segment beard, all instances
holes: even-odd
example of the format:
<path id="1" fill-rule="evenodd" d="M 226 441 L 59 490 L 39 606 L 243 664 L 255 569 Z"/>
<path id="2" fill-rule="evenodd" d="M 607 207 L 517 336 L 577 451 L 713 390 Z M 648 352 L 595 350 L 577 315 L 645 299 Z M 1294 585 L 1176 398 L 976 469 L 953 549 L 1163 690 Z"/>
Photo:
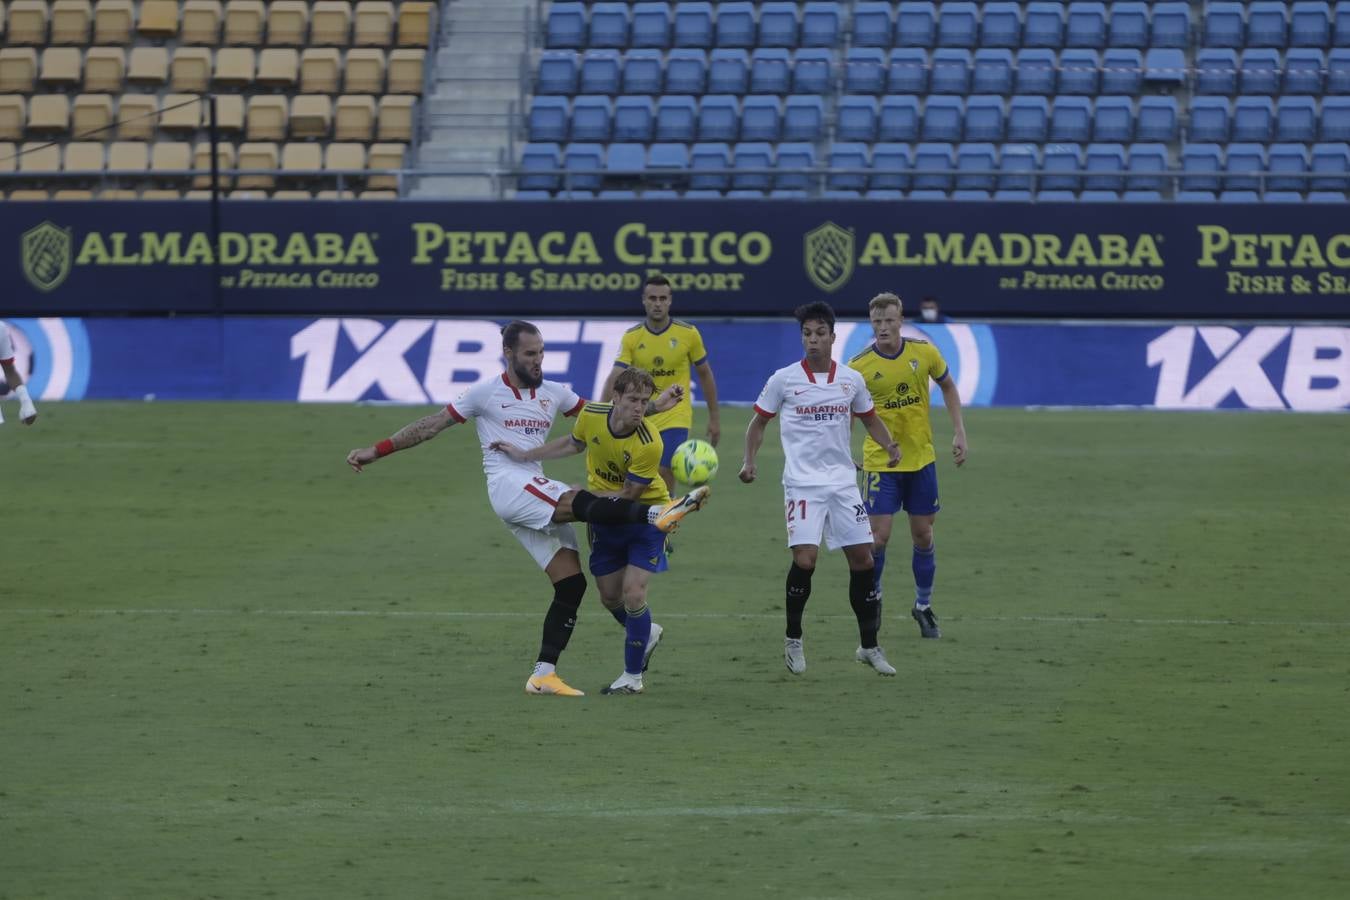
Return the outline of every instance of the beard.
<path id="1" fill-rule="evenodd" d="M 539 375 L 535 375 L 529 368 L 520 366 L 513 365 L 512 369 L 514 374 L 523 386 L 533 389 L 538 387 L 543 383 L 542 370 Z"/>

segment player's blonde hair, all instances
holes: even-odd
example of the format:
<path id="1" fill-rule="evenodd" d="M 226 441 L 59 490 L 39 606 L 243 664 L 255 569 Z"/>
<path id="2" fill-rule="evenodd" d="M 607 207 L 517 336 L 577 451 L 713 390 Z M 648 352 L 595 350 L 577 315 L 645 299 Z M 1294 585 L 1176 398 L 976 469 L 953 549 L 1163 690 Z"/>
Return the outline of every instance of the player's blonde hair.
<path id="1" fill-rule="evenodd" d="M 884 309 L 893 305 L 897 307 L 903 317 L 903 304 L 900 297 L 896 293 L 884 292 L 872 298 L 869 302 L 869 315 L 873 312 Z"/>
<path id="2" fill-rule="evenodd" d="M 623 370 L 617 377 L 613 386 L 613 394 L 627 394 L 634 391 L 640 393 L 645 392 L 649 396 L 656 391 L 653 377 L 645 369 L 630 367 Z"/>

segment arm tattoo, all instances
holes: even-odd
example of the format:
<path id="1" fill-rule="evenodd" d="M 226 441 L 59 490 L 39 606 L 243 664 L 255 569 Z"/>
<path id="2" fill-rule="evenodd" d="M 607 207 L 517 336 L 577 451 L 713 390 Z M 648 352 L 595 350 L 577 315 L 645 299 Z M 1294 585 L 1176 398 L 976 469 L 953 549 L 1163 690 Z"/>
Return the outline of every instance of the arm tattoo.
<path id="1" fill-rule="evenodd" d="M 391 439 L 395 449 L 400 450 L 406 449 L 417 445 L 436 436 L 445 427 L 441 414 L 433 414 L 414 421 L 394 434 Z"/>

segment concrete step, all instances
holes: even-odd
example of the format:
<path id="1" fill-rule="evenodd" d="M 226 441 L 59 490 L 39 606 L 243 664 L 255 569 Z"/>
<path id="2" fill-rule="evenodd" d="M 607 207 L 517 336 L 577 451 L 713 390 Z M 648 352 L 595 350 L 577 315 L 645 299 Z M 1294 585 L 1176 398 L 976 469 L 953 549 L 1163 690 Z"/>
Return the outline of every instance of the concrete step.
<path id="1" fill-rule="evenodd" d="M 423 145 L 418 151 L 417 160 L 420 165 L 427 167 L 436 167 L 457 168 L 461 166 L 479 167 L 498 165 L 504 155 L 505 140 L 501 144 L 466 146 L 457 144 L 449 145 Z"/>
<path id="2" fill-rule="evenodd" d="M 417 184 L 410 193 L 413 198 L 432 199 L 452 197 L 475 198 L 492 198 L 497 196 L 492 179 L 488 177 L 475 177 L 457 178 L 429 176 L 417 178 Z"/>
<path id="3" fill-rule="evenodd" d="M 493 97 L 446 97 L 435 91 L 423 102 L 423 114 L 445 115 L 506 114 L 511 101 L 515 99 L 514 94 L 509 100 Z"/>
<path id="4" fill-rule="evenodd" d="M 495 100 L 502 101 L 503 106 L 507 103 L 520 99 L 521 89 L 519 82 L 512 80 L 492 81 L 483 81 L 437 82 L 433 89 L 428 105 L 440 101 L 481 100 Z"/>
<path id="5" fill-rule="evenodd" d="M 510 137 L 514 123 L 507 123 L 495 126 L 468 123 L 449 119 L 429 123 L 425 139 L 428 143 L 443 146 L 486 147 L 497 147 L 504 146 Z"/>

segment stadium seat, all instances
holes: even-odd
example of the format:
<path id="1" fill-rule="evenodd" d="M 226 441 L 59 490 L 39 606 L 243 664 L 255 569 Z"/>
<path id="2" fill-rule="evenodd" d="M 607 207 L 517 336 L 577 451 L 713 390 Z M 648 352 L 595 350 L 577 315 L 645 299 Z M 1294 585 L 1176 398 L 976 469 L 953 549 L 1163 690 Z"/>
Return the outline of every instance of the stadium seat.
<path id="1" fill-rule="evenodd" d="M 398 7 L 395 40 L 395 46 L 403 48 L 427 48 L 436 32 L 436 24 L 439 6 L 434 0 L 401 0 Z"/>
<path id="2" fill-rule="evenodd" d="M 622 48 L 628 46 L 629 32 L 628 9 L 627 4 L 614 2 L 600 2 L 591 4 L 588 45 L 592 48 Z"/>
<path id="3" fill-rule="evenodd" d="M 168 81 L 168 52 L 166 48 L 139 46 L 133 48 L 129 56 L 126 77 L 127 83 L 152 89 L 161 87 Z M 237 50 L 242 54 L 247 54 L 248 78 L 239 83 L 252 82 L 254 53 L 250 50 Z M 230 51 L 218 51 L 225 54 Z"/>
<path id="4" fill-rule="evenodd" d="M 1179 128 L 1179 114 L 1177 101 L 1175 97 L 1150 95 L 1142 98 L 1139 104 L 1136 120 L 1136 139 L 1142 141 L 1155 141 L 1170 142 L 1176 139 Z"/>
<path id="5" fill-rule="evenodd" d="M 245 128 L 247 141 L 282 141 L 287 136 L 289 113 L 286 97 L 270 95 L 268 96 L 253 96 L 248 99 Z"/>
<path id="6" fill-rule="evenodd" d="M 1158 2 L 1152 4 L 1151 46 L 1155 48 L 1173 48 L 1186 49 L 1190 43 L 1190 2 Z"/>
<path id="7" fill-rule="evenodd" d="M 954 143 L 960 141 L 963 135 L 964 103 L 962 98 L 938 96 L 931 96 L 925 104 L 922 122 L 921 139 L 925 141 Z"/>
<path id="8" fill-rule="evenodd" d="M 57 46 L 68 45 L 88 45 L 92 22 L 92 7 L 88 0 L 54 0 L 50 7 L 50 43 Z M 0 26 L 1 35 L 4 27 Z"/>
<path id="9" fill-rule="evenodd" d="M 571 140 L 586 142 L 610 140 L 612 104 L 608 98 L 588 95 L 577 96 L 572 104 L 570 132 Z"/>
<path id="10" fill-rule="evenodd" d="M 773 165 L 773 146 L 766 142 L 745 142 L 736 144 L 732 149 L 732 190 L 745 190 L 766 191 L 770 189 L 772 176 L 768 172 L 743 170 L 761 170 L 770 169 Z"/>
<path id="11" fill-rule="evenodd" d="M 670 46 L 672 35 L 672 20 L 670 8 L 665 2 L 639 2 L 633 6 L 630 36 L 630 46 L 636 48 L 646 48 L 663 49 Z"/>
<path id="12" fill-rule="evenodd" d="M 786 142 L 778 145 L 774 165 L 781 171 L 773 176 L 773 186 L 775 191 L 808 191 L 811 186 L 811 176 L 808 170 L 815 168 L 815 150 L 813 144 L 798 142 Z"/>
<path id="13" fill-rule="evenodd" d="M 1043 173 L 1040 180 L 1041 191 L 1078 191 L 1081 186 L 1081 177 L 1079 173 L 1083 167 L 1081 148 L 1071 144 L 1050 144 L 1045 147 L 1043 161 Z"/>
<path id="14" fill-rule="evenodd" d="M 966 103 L 964 133 L 966 140 L 981 142 L 987 141 L 1000 142 L 1004 139 L 1004 104 L 999 96 L 977 95 L 969 97 Z"/>
<path id="15" fill-rule="evenodd" d="M 920 189 L 912 191 L 908 194 L 908 199 L 918 201 L 944 201 L 950 198 L 947 190 L 935 189 Z"/>
<path id="16" fill-rule="evenodd" d="M 896 48 L 889 53 L 887 72 L 887 89 L 890 93 L 905 94 L 923 94 L 928 92 L 930 70 L 927 51 L 916 48 Z"/>
<path id="17" fill-rule="evenodd" d="M 791 91 L 798 94 L 824 95 L 831 91 L 833 82 L 832 73 L 831 51 L 821 48 L 808 48 L 797 50 L 794 59 Z"/>
<path id="18" fill-rule="evenodd" d="M 1346 195 L 1341 192 L 1311 192 L 1306 197 L 1307 202 L 1326 203 L 1342 203 L 1346 202 Z"/>
<path id="19" fill-rule="evenodd" d="M 159 111 L 158 99 L 151 95 L 127 94 L 120 99 L 117 109 L 117 139 L 122 140 L 150 141 L 153 135 L 155 118 Z"/>
<path id="20" fill-rule="evenodd" d="M 1248 6 L 1246 43 L 1248 47 L 1261 47 L 1282 48 L 1286 45 L 1288 23 L 1287 19 L 1288 5 L 1284 2 L 1253 2 Z"/>
<path id="21" fill-rule="evenodd" d="M 1252 95 L 1272 95 L 1278 93 L 1282 66 L 1279 52 L 1272 49 L 1249 49 L 1243 53 L 1239 74 L 1240 84 L 1240 93 Z"/>
<path id="22" fill-rule="evenodd" d="M 41 88 L 54 90 L 72 90 L 81 83 L 83 59 L 81 49 L 70 47 L 49 47 L 42 52 L 41 63 L 38 79 Z"/>
<path id="23" fill-rule="evenodd" d="M 1031 191 L 1033 187 L 1033 177 L 1030 173 L 1034 172 L 1039 166 L 1037 147 L 1031 144 L 1005 144 L 1001 151 L 997 187 L 999 191 Z M 1011 173 L 1029 173 L 1027 174 L 1009 174 Z"/>
<path id="24" fill-rule="evenodd" d="M 1015 91 L 1019 94 L 1052 95 L 1056 92 L 1058 63 L 1054 51 L 1046 49 L 1024 49 L 1017 55 Z"/>
<path id="25" fill-rule="evenodd" d="M 781 48 L 792 48 L 797 46 L 799 27 L 796 3 L 772 0 L 759 6 L 758 39 L 758 47 Z"/>
<path id="26" fill-rule="evenodd" d="M 971 79 L 971 93 L 976 94 L 995 94 L 1006 95 L 1013 92 L 1014 78 L 1014 58 L 1011 50 L 1000 48 L 983 48 L 975 51 Z"/>
<path id="27" fill-rule="evenodd" d="M 1062 96 L 1056 99 L 1050 118 L 1049 133 L 1049 140 L 1053 142 L 1086 143 L 1090 137 L 1092 110 L 1091 101 L 1082 97 Z"/>
<path id="28" fill-rule="evenodd" d="M 38 94 L 29 98 L 28 111 L 27 134 L 32 136 L 39 132 L 45 133 L 49 137 L 56 137 L 55 133 L 65 133 L 69 131 L 70 121 L 70 102 L 68 96 L 52 94 Z"/>
<path id="29" fill-rule="evenodd" d="M 1108 46 L 1144 49 L 1150 45 L 1150 17 L 1148 5 L 1141 2 L 1112 2 L 1110 9 L 1110 22 L 1107 42 Z"/>
<path id="30" fill-rule="evenodd" d="M 1218 202 L 1233 203 L 1257 203 L 1261 201 L 1261 195 L 1256 189 L 1249 190 L 1226 190 L 1221 192 L 1218 197 Z"/>
<path id="31" fill-rule="evenodd" d="M 1126 189 L 1133 191 L 1165 191 L 1167 186 L 1164 174 L 1169 168 L 1167 145 L 1159 143 L 1135 143 L 1128 148 L 1127 168 L 1130 174 L 1126 181 Z"/>
<path id="32" fill-rule="evenodd" d="M 612 95 L 619 93 L 621 76 L 621 54 L 615 49 L 587 49 L 581 58 L 578 90 L 579 94 Z"/>
<path id="33" fill-rule="evenodd" d="M 1188 129 L 1188 138 L 1193 141 L 1206 142 L 1227 142 L 1230 128 L 1229 121 L 1230 108 L 1228 99 L 1221 97 L 1203 96 L 1194 98 L 1191 105 L 1190 118 Z"/>
<path id="34" fill-rule="evenodd" d="M 1131 98 L 1120 96 L 1103 96 L 1096 100 L 1093 116 L 1092 140 L 1099 142 L 1128 142 L 1134 139 L 1134 110 Z"/>
<path id="35" fill-rule="evenodd" d="M 267 4 L 266 45 L 293 47 L 303 46 L 306 42 L 309 22 L 309 6 L 298 0 L 280 0 Z M 283 161 L 286 156 L 283 149 Z"/>
<path id="36" fill-rule="evenodd" d="M 615 100 L 613 120 L 613 141 L 649 143 L 652 139 L 655 112 L 652 98 L 644 96 L 621 96 Z"/>
<path id="37" fill-rule="evenodd" d="M 1274 140 L 1284 142 L 1312 143 L 1317 137 L 1317 107 L 1314 98 L 1307 96 L 1285 96 L 1280 99 L 1276 115 Z"/>
<path id="38" fill-rule="evenodd" d="M 568 104 L 565 98 L 550 96 L 536 96 L 532 102 L 527 124 L 528 140 L 533 143 L 562 142 L 567 141 L 569 128 L 569 117 Z"/>
<path id="39" fill-rule="evenodd" d="M 904 144 L 885 142 L 872 146 L 872 173 L 867 184 L 869 193 L 888 191 L 897 192 L 910 189 L 911 178 L 909 173 L 913 166 L 910 148 Z"/>
<path id="40" fill-rule="evenodd" d="M 716 47 L 749 48 L 756 45 L 755 7 L 752 3 L 733 0 L 733 2 L 720 2 L 717 6 L 716 29 Z"/>
<path id="41" fill-rule="evenodd" d="M 544 50 L 541 56 L 535 88 L 535 94 L 560 95 L 571 95 L 576 93 L 579 74 L 579 64 L 576 52 L 569 50 Z"/>
<path id="42" fill-rule="evenodd" d="M 83 94 L 76 97 L 72 104 L 72 132 L 74 136 L 92 135 L 96 132 L 101 132 L 113 123 L 113 101 L 110 96 L 99 94 Z M 99 140 L 105 136 L 100 134 Z"/>
<path id="43" fill-rule="evenodd" d="M 900 2 L 896 10 L 894 40 L 895 46 L 931 48 L 937 43 L 938 13 L 935 4 L 930 2 Z"/>
<path id="44" fill-rule="evenodd" d="M 1283 94 L 1320 95 L 1323 91 L 1323 73 L 1326 63 L 1322 49 L 1305 48 L 1292 49 L 1286 52 L 1283 88 Z"/>
<path id="45" fill-rule="evenodd" d="M 820 138 L 824 130 L 824 106 L 822 97 L 794 95 L 787 98 L 783 108 L 782 133 L 782 141 L 803 141 L 814 142 Z"/>
<path id="46" fill-rule="evenodd" d="M 674 8 L 673 42 L 675 47 L 697 48 L 706 49 L 712 47 L 714 34 L 713 28 L 714 16 L 712 4 L 698 0 L 698 2 L 677 2 Z"/>
<path id="47" fill-rule="evenodd" d="M 625 174 L 642 173 L 646 167 L 646 149 L 641 143 L 631 143 L 618 142 L 607 145 L 605 159 L 605 167 L 607 171 Z"/>
<path id="48" fill-rule="evenodd" d="M 892 14 L 893 6 L 889 3 L 871 1 L 856 3 L 853 13 L 853 24 L 852 43 L 854 47 L 890 47 L 892 42 L 893 18 Z"/>
<path id="49" fill-rule="evenodd" d="M 991 143 L 976 142 L 959 144 L 956 149 L 955 164 L 957 171 L 954 188 L 958 191 L 994 191 L 996 177 L 995 172 L 997 168 L 995 144 Z"/>
<path id="50" fill-rule="evenodd" d="M 877 139 L 889 142 L 914 142 L 919 139 L 921 118 L 918 98 L 911 96 L 887 96 L 882 99 L 878 116 Z"/>
<path id="51" fill-rule="evenodd" d="M 335 105 L 334 118 L 334 140 L 349 142 L 367 142 L 373 140 L 377 118 L 377 105 L 373 97 L 366 95 L 345 95 L 339 97 Z M 563 98 L 555 98 L 564 103 Z"/>
<path id="52" fill-rule="evenodd" d="M 735 97 L 723 95 L 709 95 L 702 98 L 699 109 L 698 126 L 698 140 L 704 142 L 733 142 L 738 139 L 740 124 L 740 109 Z"/>
<path id="53" fill-rule="evenodd" d="M 1269 97 L 1258 97 L 1242 96 L 1235 101 L 1232 119 L 1231 140 L 1242 142 L 1265 142 L 1270 140 L 1273 133 L 1274 118 L 1274 101 Z"/>
<path id="54" fill-rule="evenodd" d="M 553 49 L 566 48 L 579 49 L 586 45 L 587 28 L 585 6 L 579 2 L 558 2 L 551 5 L 546 24 L 545 46 Z M 314 27 L 318 27 L 317 20 Z"/>
<path id="55" fill-rule="evenodd" d="M 1266 167 L 1265 150 L 1263 145 L 1252 143 L 1231 143 L 1227 148 L 1224 171 L 1224 191 L 1261 191 L 1261 180 L 1258 174 L 1264 172 Z"/>
<path id="56" fill-rule="evenodd" d="M 1086 148 L 1084 159 L 1086 174 L 1083 185 L 1086 190 L 1100 190 L 1116 192 L 1124 189 L 1125 181 L 1123 175 L 1125 168 L 1125 148 L 1119 143 L 1092 143 Z"/>
<path id="57" fill-rule="evenodd" d="M 971 55 L 967 49 L 939 48 L 932 53 L 932 67 L 929 91 L 935 94 L 954 94 L 963 95 L 969 92 Z"/>
<path id="58" fill-rule="evenodd" d="M 1323 142 L 1336 142 L 1350 140 L 1350 97 L 1327 97 L 1322 104 L 1321 128 L 1318 139 Z"/>
<path id="59" fill-rule="evenodd" d="M 175 37 L 178 33 L 179 17 L 179 4 L 173 0 L 143 0 L 139 5 L 139 14 L 137 22 L 137 33 L 148 38 L 163 39 Z"/>
<path id="60" fill-rule="evenodd" d="M 1208 2 L 1205 7 L 1204 12 L 1202 44 L 1206 47 L 1217 47 L 1240 48 L 1245 46 L 1246 36 L 1243 5 L 1239 2 Z"/>
<path id="61" fill-rule="evenodd" d="M 1139 50 L 1127 48 L 1110 48 L 1103 53 L 1100 81 L 1101 94 L 1134 96 L 1140 93 L 1144 75 L 1144 67 L 1143 58 Z M 1179 67 L 1178 78 L 1185 78 L 1185 64 L 1183 58 Z"/>
<path id="62" fill-rule="evenodd" d="M 162 97 L 161 114 L 157 124 L 161 131 L 169 133 L 181 132 L 194 133 L 201 128 L 204 120 L 204 105 L 196 94 L 167 94 Z M 285 122 L 285 114 L 283 110 L 282 118 L 283 126 Z M 279 134 L 279 138 L 285 136 L 284 129 Z M 275 98 L 281 101 L 284 108 L 284 98 Z"/>
<path id="63" fill-rule="evenodd" d="M 1334 7 L 1334 18 L 1332 38 L 1332 47 L 1350 47 L 1350 0 L 1339 0 Z"/>
<path id="64" fill-rule="evenodd" d="M 1161 191 L 1151 190 L 1126 190 L 1122 195 L 1122 200 L 1126 202 L 1141 202 L 1148 203 L 1161 202 L 1163 198 Z"/>
<path id="65" fill-rule="evenodd" d="M 1073 2 L 1068 5 L 1066 20 L 1065 46 L 1072 48 L 1101 48 L 1106 45 L 1107 31 L 1107 8 L 1103 2 Z"/>
<path id="66" fill-rule="evenodd" d="M 1060 75 L 1058 93 L 1063 94 L 1093 96 L 1099 93 L 1100 62 L 1096 51 L 1083 49 L 1070 49 L 1062 52 L 1060 56 Z"/>
<path id="67" fill-rule="evenodd" d="M 672 95 L 658 97 L 656 109 L 655 139 L 658 141 L 692 143 L 696 135 L 698 115 L 696 102 L 693 97 Z"/>
<path id="68" fill-rule="evenodd" d="M 690 183 L 691 192 L 698 190 L 711 190 L 716 191 L 725 190 L 729 183 L 729 174 L 722 170 L 730 169 L 730 146 L 725 143 L 698 143 L 691 148 L 690 159 L 690 168 L 691 172 Z M 706 170 L 714 170 L 701 174 L 695 174 Z"/>
<path id="69" fill-rule="evenodd" d="M 1033 197 L 1031 191 L 1021 190 L 999 190 L 994 193 L 991 199 L 997 202 L 1030 202 Z"/>
<path id="70" fill-rule="evenodd" d="M 745 49 L 733 48 L 718 48 L 711 52 L 709 64 L 707 90 L 715 94 L 745 94 L 749 86 L 749 53 Z"/>
<path id="71" fill-rule="evenodd" d="M 260 86 L 290 91 L 295 88 L 299 79 L 299 52 L 292 48 L 267 48 L 258 53 L 255 83 Z M 170 69 L 171 86 L 175 91 L 207 92 L 211 71 L 210 49 L 198 47 L 180 47 L 175 53 Z M 376 49 L 376 58 L 349 59 L 345 74 L 353 93 L 360 91 L 374 93 L 383 91 L 383 54 Z M 376 63 L 379 70 L 371 70 Z"/>
<path id="72" fill-rule="evenodd" d="M 666 92 L 672 94 L 702 95 L 705 91 L 707 74 L 707 60 L 705 51 L 691 48 L 678 48 L 670 51 L 666 64 Z"/>
<path id="73" fill-rule="evenodd" d="M 1015 2 L 989 2 L 984 4 L 980 14 L 980 33 L 978 45 L 989 48 L 1015 48 L 1020 46 L 1021 36 L 1021 28 L 1020 5 Z M 945 22 L 946 12 L 945 6 L 942 15 Z"/>
<path id="74" fill-rule="evenodd" d="M 188 0 L 183 5 L 180 20 L 180 43 L 186 45 L 195 45 L 214 46 L 220 43 L 223 8 L 219 0 Z"/>
<path id="75" fill-rule="evenodd" d="M 832 144 L 827 157 L 827 167 L 831 170 L 863 170 L 869 168 L 869 153 L 867 144 L 859 142 L 841 142 Z M 860 171 L 832 171 L 827 176 L 825 185 L 828 190 L 865 190 L 868 176 Z"/>
<path id="76" fill-rule="evenodd" d="M 878 102 L 875 97 L 865 96 L 845 96 L 840 99 L 837 116 L 836 132 L 839 139 L 848 142 L 872 142 L 876 136 L 878 112 Z"/>
<path id="77" fill-rule="evenodd" d="M 990 199 L 990 192 L 985 190 L 956 189 L 949 195 L 949 199 L 956 201 L 986 201 Z"/>
<path id="78" fill-rule="evenodd" d="M 913 190 L 932 190 L 945 192 L 951 190 L 952 180 L 951 170 L 954 168 L 953 147 L 950 143 L 919 143 L 915 148 L 913 166 L 915 173 L 912 180 Z"/>
<path id="79" fill-rule="evenodd" d="M 312 5 L 310 24 L 310 45 L 318 47 L 346 47 L 351 41 L 353 8 L 349 3 L 321 0 Z M 226 43 L 237 43 L 248 44 L 256 41 L 255 32 L 262 27 L 251 11 L 241 8 L 237 0 L 231 0 L 226 9 L 225 23 Z M 566 46 L 580 46 L 584 41 L 584 12 L 573 10 L 581 18 L 576 21 L 580 31 L 575 43 Z M 571 7 L 580 7 L 579 3 L 571 3 Z"/>
<path id="80" fill-rule="evenodd" d="M 1230 95 L 1236 93 L 1238 66 L 1236 50 L 1221 48 L 1206 48 L 1198 51 L 1195 60 L 1196 75 L 1195 90 L 1197 94 L 1208 95 Z"/>
<path id="81" fill-rule="evenodd" d="M 1034 143 L 1044 142 L 1048 136 L 1049 116 L 1049 103 L 1046 97 L 1015 97 L 1010 101 L 1007 120 L 1007 138 L 1011 141 Z"/>
<path id="82" fill-rule="evenodd" d="M 1065 4 L 1058 2 L 1031 2 L 1026 5 L 1026 14 L 1022 40 L 1022 47 L 1059 49 L 1063 45 Z"/>
<path id="83" fill-rule="evenodd" d="M 780 138 L 782 127 L 782 101 L 776 97 L 749 96 L 742 102 L 740 136 L 743 141 L 752 142 L 777 142 Z"/>
<path id="84" fill-rule="evenodd" d="M 1289 30 L 1289 47 L 1320 48 L 1326 47 L 1331 38 L 1331 11 L 1327 2 L 1296 2 L 1292 5 Z"/>
<path id="85" fill-rule="evenodd" d="M 1300 203 L 1304 201 L 1304 195 L 1297 191 L 1274 191 L 1268 190 L 1261 198 L 1261 202 L 1272 203 Z"/>
<path id="86" fill-rule="evenodd" d="M 562 167 L 566 173 L 563 179 L 562 188 L 567 191 L 595 191 L 601 189 L 602 177 L 598 173 L 603 167 L 605 153 L 602 145 L 591 143 L 572 143 L 563 150 Z"/>
<path id="87" fill-rule="evenodd" d="M 17 141 L 23 138 L 27 121 L 27 104 L 24 97 L 15 95 L 0 95 L 0 140 L 8 142 Z"/>
<path id="88" fill-rule="evenodd" d="M 1160 87 L 1171 90 L 1180 89 L 1186 81 L 1189 72 L 1184 50 L 1169 48 L 1155 48 L 1147 51 L 1144 63 L 1144 79 L 1153 87 Z"/>
<path id="89" fill-rule="evenodd" d="M 791 81 L 791 59 L 787 50 L 780 48 L 756 48 L 750 57 L 749 92 L 756 94 L 785 94 L 789 92 Z"/>
<path id="90" fill-rule="evenodd" d="M 0 94 L 26 94 L 32 92 L 36 82 L 39 58 L 36 50 L 30 47 L 0 48 Z M 118 48 L 95 48 L 100 52 L 117 54 L 118 58 L 122 59 L 122 51 Z M 122 80 L 120 70 L 114 87 L 120 86 Z M 87 87 L 89 75 L 86 65 L 86 89 L 92 90 L 98 89 Z"/>
<path id="91" fill-rule="evenodd" d="M 212 86 L 237 89 L 246 87 L 254 82 L 256 61 L 254 50 L 237 46 L 218 49 L 215 54 Z M 135 63 L 135 53 L 133 49 L 132 62 Z M 128 80 L 131 80 L 129 69 Z"/>
<path id="92" fill-rule="evenodd" d="M 682 177 L 689 167 L 689 149 L 684 143 L 663 143 L 652 143 L 648 154 L 647 165 L 647 170 L 669 170 L 673 173 L 679 173 Z"/>
<path id="93" fill-rule="evenodd" d="M 418 98 L 408 95 L 387 95 L 381 97 L 378 105 L 379 111 L 376 139 L 381 142 L 411 142 L 414 135 L 414 112 Z"/>
<path id="94" fill-rule="evenodd" d="M 1079 202 L 1085 202 L 1089 203 L 1098 202 L 1117 202 L 1121 199 L 1120 195 L 1117 191 L 1113 190 L 1091 189 L 1082 191 L 1078 197 Z"/>
<path id="95" fill-rule="evenodd" d="M 1343 95 L 1350 94 L 1350 47 L 1335 47 L 1328 52 L 1327 66 L 1326 93 L 1336 95 Z"/>
<path id="96" fill-rule="evenodd" d="M 1312 178 L 1309 188 L 1314 191 L 1345 191 L 1350 189 L 1350 144 L 1342 143 L 1317 143 L 1311 149 L 1309 170 L 1321 177 Z"/>
<path id="97" fill-rule="evenodd" d="M 1216 196 L 1213 191 L 1203 190 L 1182 190 L 1173 195 L 1176 202 L 1202 203 L 1212 202 L 1216 202 Z"/>
<path id="98" fill-rule="evenodd" d="M 980 26 L 981 12 L 974 2 L 953 2 L 949 0 L 940 5 L 937 39 L 938 46 L 943 47 L 972 48 L 980 44 Z M 989 14 L 989 4 L 985 4 L 984 16 Z"/>
<path id="99" fill-rule="evenodd" d="M 1267 194 L 1271 191 L 1308 191 L 1308 180 L 1304 176 L 1308 169 L 1308 151 L 1302 143 L 1277 143 L 1270 146 L 1268 158 L 1268 170 L 1270 174 L 1265 183 Z"/>
<path id="100" fill-rule="evenodd" d="M 338 93 L 339 85 L 342 62 L 340 51 L 332 48 L 307 48 L 300 55 L 299 68 L 300 90 L 305 93 Z"/>

